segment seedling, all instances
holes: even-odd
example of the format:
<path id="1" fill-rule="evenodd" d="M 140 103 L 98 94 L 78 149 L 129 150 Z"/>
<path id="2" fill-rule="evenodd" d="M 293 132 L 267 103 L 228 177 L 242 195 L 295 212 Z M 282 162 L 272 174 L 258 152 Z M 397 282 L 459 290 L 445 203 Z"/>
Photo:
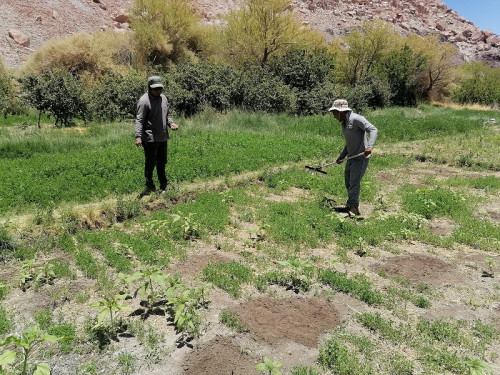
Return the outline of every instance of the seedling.
<path id="1" fill-rule="evenodd" d="M 56 277 L 54 270 L 54 265 L 51 263 L 46 263 L 38 267 L 34 267 L 34 260 L 27 260 L 22 263 L 20 272 L 17 277 L 19 284 L 20 288 L 24 291 L 28 289 L 34 284 L 36 285 L 51 284 Z"/>
<path id="2" fill-rule="evenodd" d="M 111 298 L 105 297 L 101 300 L 89 306 L 92 307 L 101 308 L 98 314 L 98 321 L 94 328 L 98 328 L 104 324 L 106 318 L 109 314 L 110 324 L 112 327 L 115 323 L 113 314 L 122 311 L 131 311 L 131 307 L 126 305 L 119 302 L 123 300 L 130 296 L 129 294 L 118 294 Z"/>
<path id="3" fill-rule="evenodd" d="M 5 346 L 9 344 L 13 344 L 17 347 L 22 349 L 22 368 L 21 375 L 27 375 L 29 365 L 28 361 L 31 353 L 35 346 L 43 342 L 50 343 L 54 343 L 63 339 L 63 337 L 59 337 L 42 332 L 38 324 L 29 328 L 20 335 L 12 335 L 7 337 L 0 345 L 1 346 Z M 17 356 L 15 352 L 9 351 L 5 351 L 0 358 L 0 366 L 13 363 Z M 50 375 L 50 367 L 44 363 L 37 363 L 35 367 L 33 375 Z"/>
<path id="4" fill-rule="evenodd" d="M 265 356 L 263 362 L 256 365 L 255 369 L 259 371 L 263 371 L 270 375 L 281 375 L 281 372 L 277 369 L 282 366 L 281 362 L 277 361 L 273 361 L 266 357 Z"/>

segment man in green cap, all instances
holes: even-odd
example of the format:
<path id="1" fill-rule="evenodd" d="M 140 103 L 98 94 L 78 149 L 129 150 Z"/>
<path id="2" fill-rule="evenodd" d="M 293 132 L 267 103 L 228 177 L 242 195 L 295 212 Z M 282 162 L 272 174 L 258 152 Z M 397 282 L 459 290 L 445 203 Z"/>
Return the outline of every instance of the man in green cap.
<path id="1" fill-rule="evenodd" d="M 152 76 L 148 78 L 148 92 L 143 95 L 139 100 L 137 104 L 137 114 L 135 122 L 135 146 L 144 148 L 145 162 L 145 191 L 141 193 L 140 197 L 150 194 L 156 190 L 155 184 L 153 180 L 153 173 L 155 166 L 159 182 L 160 194 L 164 193 L 168 185 L 166 174 L 167 152 L 167 141 L 169 137 L 168 128 L 175 131 L 179 128 L 173 121 L 170 115 L 170 107 L 166 96 L 162 93 L 163 89 L 163 85 L 160 77 L 156 76 Z"/>

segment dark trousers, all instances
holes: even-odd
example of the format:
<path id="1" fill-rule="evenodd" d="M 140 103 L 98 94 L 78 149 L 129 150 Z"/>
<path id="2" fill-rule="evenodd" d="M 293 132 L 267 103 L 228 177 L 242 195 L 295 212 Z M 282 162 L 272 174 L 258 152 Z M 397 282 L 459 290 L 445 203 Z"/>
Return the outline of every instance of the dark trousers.
<path id="1" fill-rule="evenodd" d="M 369 163 L 369 158 L 362 157 L 348 160 L 346 164 L 345 171 L 345 186 L 347 190 L 348 194 L 348 199 L 346 205 L 349 206 L 358 207 L 359 205 L 360 186 L 362 178 L 365 173 Z"/>
<path id="2" fill-rule="evenodd" d="M 147 189 L 155 190 L 155 184 L 153 180 L 153 172 L 155 167 L 156 167 L 158 179 L 160 184 L 160 189 L 165 189 L 167 185 L 166 169 L 167 157 L 167 141 L 163 142 L 144 142 L 143 146 L 145 157 L 145 184 Z"/>

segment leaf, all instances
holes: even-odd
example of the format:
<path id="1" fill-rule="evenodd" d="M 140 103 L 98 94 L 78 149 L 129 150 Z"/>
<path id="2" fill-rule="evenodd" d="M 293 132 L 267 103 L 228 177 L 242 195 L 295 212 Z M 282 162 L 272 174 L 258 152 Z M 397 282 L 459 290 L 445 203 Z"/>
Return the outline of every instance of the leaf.
<path id="1" fill-rule="evenodd" d="M 53 343 L 57 342 L 61 340 L 61 338 L 57 336 L 51 335 L 47 333 L 46 333 L 42 335 L 40 339 L 43 341 L 51 343 Z"/>
<path id="2" fill-rule="evenodd" d="M 260 363 L 255 366 L 255 368 L 256 370 L 261 371 L 266 371 L 268 370 L 266 364 L 264 363 Z"/>
<path id="3" fill-rule="evenodd" d="M 11 364 L 15 361 L 17 355 L 16 352 L 15 352 L 11 350 L 7 350 L 0 355 L 0 367 L 2 367 L 6 365 Z"/>
<path id="4" fill-rule="evenodd" d="M 51 371 L 49 365 L 45 363 L 39 363 L 41 364 L 37 364 L 35 370 L 34 369 L 33 375 L 50 375 Z"/>

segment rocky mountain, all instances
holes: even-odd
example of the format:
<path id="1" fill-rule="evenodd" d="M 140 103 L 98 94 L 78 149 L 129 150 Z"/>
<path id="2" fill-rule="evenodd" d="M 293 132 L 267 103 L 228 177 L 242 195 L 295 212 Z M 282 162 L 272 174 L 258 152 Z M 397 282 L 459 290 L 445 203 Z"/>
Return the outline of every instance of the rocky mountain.
<path id="1" fill-rule="evenodd" d="M 329 39 L 346 34 L 364 21 L 379 19 L 392 23 L 396 29 L 403 34 L 414 33 L 425 35 L 438 32 L 443 40 L 456 44 L 464 60 L 485 61 L 494 66 L 500 66 L 500 37 L 488 30 L 482 30 L 449 8 L 440 0 L 391 0 L 383 1 L 361 0 L 292 0 L 293 10 L 304 24 L 320 31 Z M 89 32 L 111 28 L 119 32 L 130 31 L 125 9 L 130 6 L 131 0 L 0 0 L 0 54 L 10 66 L 20 66 L 27 56 L 49 39 L 66 36 L 81 31 Z M 220 16 L 239 6 L 240 0 L 193 0 L 203 19 L 209 23 L 218 23 Z"/>

